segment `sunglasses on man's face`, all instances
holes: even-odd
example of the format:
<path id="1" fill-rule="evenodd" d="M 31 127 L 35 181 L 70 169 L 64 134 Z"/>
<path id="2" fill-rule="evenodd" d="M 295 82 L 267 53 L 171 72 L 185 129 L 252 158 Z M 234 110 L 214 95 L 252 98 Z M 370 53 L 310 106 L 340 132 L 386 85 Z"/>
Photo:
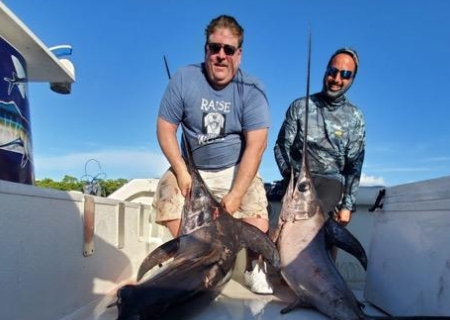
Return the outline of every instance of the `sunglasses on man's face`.
<path id="1" fill-rule="evenodd" d="M 327 72 L 327 76 L 330 76 L 334 78 L 339 74 L 340 74 L 341 79 L 343 79 L 348 80 L 352 78 L 353 72 L 348 70 L 340 70 L 334 67 L 328 67 Z"/>
<path id="2" fill-rule="evenodd" d="M 234 46 L 226 44 L 214 43 L 208 43 L 207 45 L 209 50 L 211 54 L 218 54 L 223 47 L 225 55 L 229 56 L 233 56 L 237 50 L 237 49 L 239 49 Z"/>

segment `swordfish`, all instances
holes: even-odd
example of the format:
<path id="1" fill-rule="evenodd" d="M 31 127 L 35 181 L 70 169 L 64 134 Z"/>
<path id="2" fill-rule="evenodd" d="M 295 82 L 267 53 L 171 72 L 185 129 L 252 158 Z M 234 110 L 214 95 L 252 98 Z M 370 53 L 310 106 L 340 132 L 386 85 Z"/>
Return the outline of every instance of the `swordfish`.
<path id="1" fill-rule="evenodd" d="M 243 248 L 248 248 L 262 255 L 275 269 L 279 269 L 280 258 L 276 246 L 267 235 L 255 227 L 235 218 L 225 210 L 210 192 L 194 165 L 189 145 L 185 139 L 185 146 L 188 155 L 187 163 L 193 181 L 190 195 L 186 198 L 183 213 L 182 232 L 187 232 L 163 244 L 150 253 L 143 261 L 138 272 L 137 280 L 140 281 L 149 270 L 172 258 L 163 269 L 137 285 L 127 285 L 118 290 L 117 296 L 118 320 L 139 320 L 164 318 L 171 308 L 189 300 L 198 297 L 203 293 L 217 295 L 230 279 L 236 260 L 238 252 Z"/>
<path id="2" fill-rule="evenodd" d="M 383 316 L 379 317 L 367 315 L 362 310 L 363 304 L 358 301 L 339 272 L 330 256 L 329 249 L 330 245 L 334 244 L 356 256 L 365 268 L 367 261 L 364 250 L 357 239 L 347 230 L 327 215 L 322 208 L 313 183 L 308 163 L 307 140 L 309 88 L 311 50 L 311 33 L 309 32 L 306 100 L 303 154 L 300 172 L 296 182 L 292 168 L 289 185 L 282 200 L 278 226 L 273 235 L 273 239 L 276 243 L 279 250 L 281 262 L 281 275 L 296 295 L 296 300 L 280 311 L 285 314 L 297 307 L 315 308 L 332 319 L 337 320 L 401 319 L 450 319 L 450 317 L 440 316 L 410 316 L 400 317 Z"/>

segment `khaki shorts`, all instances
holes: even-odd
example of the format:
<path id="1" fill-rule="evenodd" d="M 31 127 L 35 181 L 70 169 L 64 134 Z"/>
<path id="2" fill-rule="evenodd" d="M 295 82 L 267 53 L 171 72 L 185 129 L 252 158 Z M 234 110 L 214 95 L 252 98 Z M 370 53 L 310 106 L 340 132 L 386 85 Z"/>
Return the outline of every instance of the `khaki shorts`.
<path id="1" fill-rule="evenodd" d="M 153 206 L 156 211 L 156 222 L 160 224 L 165 221 L 180 219 L 182 212 L 185 198 L 181 194 L 175 175 L 171 169 L 168 169 L 161 178 L 158 183 L 153 202 Z M 263 182 L 259 175 L 256 175 L 243 198 L 241 205 L 238 211 L 233 214 L 234 217 L 239 219 L 244 218 L 263 218 L 268 220 L 268 213 L 267 209 L 268 203 Z M 232 167 L 224 170 L 212 172 L 199 170 L 201 176 L 215 197 L 219 200 L 230 190 L 237 167 Z"/>

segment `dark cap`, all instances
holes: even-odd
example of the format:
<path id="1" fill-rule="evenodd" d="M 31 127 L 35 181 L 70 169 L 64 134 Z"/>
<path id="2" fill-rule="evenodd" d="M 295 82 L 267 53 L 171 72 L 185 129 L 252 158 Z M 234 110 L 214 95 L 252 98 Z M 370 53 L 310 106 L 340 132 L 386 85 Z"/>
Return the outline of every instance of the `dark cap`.
<path id="1" fill-rule="evenodd" d="M 357 53 L 355 49 L 348 47 L 344 47 L 339 49 L 331 56 L 331 57 L 328 64 L 330 64 L 334 57 L 339 54 L 344 53 L 350 55 L 353 59 L 355 63 L 355 69 L 354 76 L 356 76 L 359 64 L 359 58 Z"/>

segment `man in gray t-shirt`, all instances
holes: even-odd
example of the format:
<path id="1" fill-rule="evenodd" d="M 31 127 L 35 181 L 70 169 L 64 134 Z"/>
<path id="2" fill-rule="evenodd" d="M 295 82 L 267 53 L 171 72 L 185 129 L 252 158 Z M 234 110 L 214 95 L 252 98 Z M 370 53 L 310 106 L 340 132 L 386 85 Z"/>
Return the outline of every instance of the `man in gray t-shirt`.
<path id="1" fill-rule="evenodd" d="M 242 55 L 243 29 L 233 17 L 222 15 L 212 20 L 206 29 L 205 61 L 201 64 L 187 66 L 177 71 L 170 80 L 161 102 L 157 122 L 157 135 L 160 146 L 171 166 L 159 181 L 153 205 L 156 209 L 156 221 L 168 227 L 172 235 L 176 236 L 180 227 L 180 220 L 185 197 L 190 189 L 192 180 L 182 156 L 176 135 L 179 126 L 181 126 L 192 151 L 195 164 L 212 193 L 221 201 L 221 205 L 233 216 L 255 226 L 264 232 L 268 231 L 267 201 L 263 182 L 258 173 L 259 165 L 267 144 L 268 130 L 270 124 L 268 104 L 264 89 L 258 80 L 249 76 L 239 68 Z M 260 268 L 256 262 L 258 255 L 248 250 L 245 283 L 253 292 L 266 294 L 274 292 L 268 282 L 264 268 Z"/>

